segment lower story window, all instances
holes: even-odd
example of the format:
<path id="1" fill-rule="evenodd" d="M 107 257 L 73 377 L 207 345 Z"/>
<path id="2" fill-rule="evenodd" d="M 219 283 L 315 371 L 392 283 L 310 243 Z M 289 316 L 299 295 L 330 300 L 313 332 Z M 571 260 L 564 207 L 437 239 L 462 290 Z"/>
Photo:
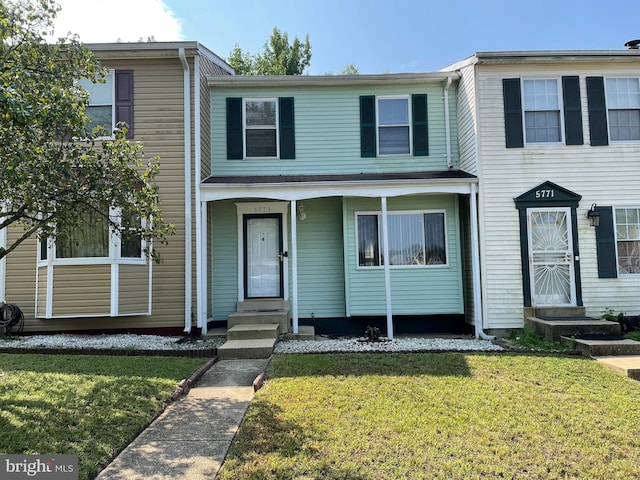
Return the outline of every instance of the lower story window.
<path id="1" fill-rule="evenodd" d="M 445 216 L 444 212 L 412 212 L 408 213 L 388 213 L 389 266 L 414 266 L 447 265 L 446 255 Z M 384 260 L 381 230 L 381 217 L 379 213 L 373 214 L 357 214 L 358 256 L 358 266 L 363 267 L 384 265 Z"/>
<path id="2" fill-rule="evenodd" d="M 640 274 L 640 208 L 616 208 L 615 212 L 617 251 L 618 270 L 620 274 Z"/>
<path id="3" fill-rule="evenodd" d="M 58 233 L 56 240 L 56 258 L 66 258 L 109 257 L 109 245 L 110 231 L 108 218 L 93 212 L 85 211 L 79 213 L 81 221 L 74 227 Z"/>

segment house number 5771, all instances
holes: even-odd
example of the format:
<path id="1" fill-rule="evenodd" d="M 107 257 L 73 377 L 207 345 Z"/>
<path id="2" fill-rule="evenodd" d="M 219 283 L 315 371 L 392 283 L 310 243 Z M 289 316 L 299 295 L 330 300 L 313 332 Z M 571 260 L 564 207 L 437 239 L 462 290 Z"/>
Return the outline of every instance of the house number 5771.
<path id="1" fill-rule="evenodd" d="M 536 199 L 545 198 L 553 198 L 555 193 L 556 192 L 552 189 L 541 189 L 535 191 L 535 197 Z"/>

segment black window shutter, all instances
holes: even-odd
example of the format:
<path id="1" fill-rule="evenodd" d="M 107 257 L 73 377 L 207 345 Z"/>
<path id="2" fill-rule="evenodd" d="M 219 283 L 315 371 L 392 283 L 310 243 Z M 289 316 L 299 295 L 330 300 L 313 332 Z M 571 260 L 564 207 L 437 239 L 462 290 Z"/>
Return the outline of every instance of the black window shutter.
<path id="1" fill-rule="evenodd" d="M 601 146 L 608 145 L 608 134 L 606 108 L 604 85 L 604 81 L 603 77 L 586 77 L 588 105 L 588 111 L 590 138 L 590 144 L 593 146 Z"/>
<path id="2" fill-rule="evenodd" d="M 361 142 L 361 157 L 376 157 L 376 129 L 375 106 L 375 96 L 360 96 L 360 120 Z"/>
<path id="3" fill-rule="evenodd" d="M 598 269 L 598 278 L 617 278 L 617 260 L 616 255 L 613 210 L 612 206 L 599 206 L 595 208 L 599 215 L 599 225 L 596 229 L 597 263 Z"/>
<path id="4" fill-rule="evenodd" d="M 243 149 L 243 132 L 242 109 L 242 98 L 226 98 L 226 105 L 227 129 L 227 159 L 242 159 L 244 154 Z"/>
<path id="5" fill-rule="evenodd" d="M 524 145 L 523 135 L 522 116 L 521 90 L 519 77 L 510 79 L 503 79 L 503 91 L 505 130 L 506 148 L 522 148 Z"/>
<path id="6" fill-rule="evenodd" d="M 132 139 L 134 135 L 133 110 L 133 70 L 115 70 L 115 83 L 116 123 L 123 122 L 127 124 L 128 130 L 126 136 L 127 139 Z"/>
<path id="7" fill-rule="evenodd" d="M 279 124 L 280 146 L 280 159 L 295 159 L 295 136 L 294 113 L 294 97 L 281 97 L 279 100 Z"/>
<path id="8" fill-rule="evenodd" d="M 413 156 L 429 156 L 428 141 L 428 119 L 427 94 L 414 94 L 412 97 L 413 134 Z"/>
<path id="9" fill-rule="evenodd" d="M 567 145 L 582 145 L 584 142 L 583 138 L 582 117 L 580 91 L 580 84 L 578 76 L 563 76 L 562 79 L 564 108 L 565 130 L 565 140 Z"/>

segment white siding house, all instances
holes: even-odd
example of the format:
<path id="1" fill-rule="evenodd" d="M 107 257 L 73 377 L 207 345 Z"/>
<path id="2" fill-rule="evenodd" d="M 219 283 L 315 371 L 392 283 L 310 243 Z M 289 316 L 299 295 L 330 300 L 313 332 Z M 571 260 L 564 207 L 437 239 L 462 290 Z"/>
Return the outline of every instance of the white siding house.
<path id="1" fill-rule="evenodd" d="M 599 317 L 606 308 L 636 316 L 640 311 L 640 71 L 640 53 L 636 50 L 611 51 L 481 52 L 444 70 L 460 72 L 458 103 L 460 166 L 479 177 L 479 218 L 483 327 L 493 331 L 522 327 L 524 316 L 541 307 L 552 307 Z M 590 209 L 599 215 L 599 226 L 592 226 L 587 214 Z"/>

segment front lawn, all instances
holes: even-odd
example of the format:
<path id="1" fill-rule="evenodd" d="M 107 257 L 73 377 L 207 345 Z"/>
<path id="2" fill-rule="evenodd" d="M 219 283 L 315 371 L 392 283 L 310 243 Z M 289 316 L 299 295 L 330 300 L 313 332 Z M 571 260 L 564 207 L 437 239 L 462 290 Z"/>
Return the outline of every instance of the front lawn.
<path id="1" fill-rule="evenodd" d="M 591 360 L 575 356 L 449 353 L 445 354 L 370 354 L 276 355 L 269 368 L 265 387 L 257 393 L 223 466 L 221 479 L 430 479 L 434 478 L 609 479 L 640 478 L 640 384 L 612 372 Z"/>
<path id="2" fill-rule="evenodd" d="M 73 454 L 79 456 L 79 479 L 90 479 L 149 424 L 162 410 L 177 382 L 190 376 L 205 360 L 173 357 L 141 357 L 38 354 L 0 354 L 0 454 Z"/>

